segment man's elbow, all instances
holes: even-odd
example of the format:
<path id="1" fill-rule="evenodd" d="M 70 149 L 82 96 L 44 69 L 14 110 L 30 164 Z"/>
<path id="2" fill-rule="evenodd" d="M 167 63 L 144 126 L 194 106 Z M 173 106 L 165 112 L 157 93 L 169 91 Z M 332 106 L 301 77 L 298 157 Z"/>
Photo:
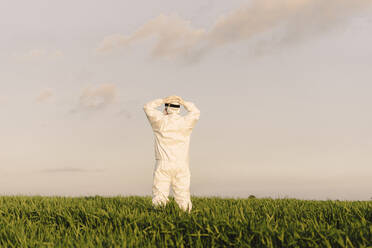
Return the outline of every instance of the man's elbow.
<path id="1" fill-rule="evenodd" d="M 200 110 L 196 110 L 198 111 L 195 111 L 194 115 L 196 119 L 199 119 L 200 117 L 200 113 L 201 115 Z"/>
<path id="2" fill-rule="evenodd" d="M 143 110 L 146 112 L 147 112 L 149 108 L 148 104 L 146 104 L 143 106 Z"/>

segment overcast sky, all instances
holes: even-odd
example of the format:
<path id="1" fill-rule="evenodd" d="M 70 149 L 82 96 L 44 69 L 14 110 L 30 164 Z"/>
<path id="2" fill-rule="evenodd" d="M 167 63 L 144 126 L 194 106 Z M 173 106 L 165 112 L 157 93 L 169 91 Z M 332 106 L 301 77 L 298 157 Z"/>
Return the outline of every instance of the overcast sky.
<path id="1" fill-rule="evenodd" d="M 212 0 L 185 1 L 177 0 L 145 1 L 94 0 L 64 1 L 37 0 L 29 1 L 1 0 L 0 5 L 0 194 L 55 195 L 150 195 L 154 163 L 154 143 L 152 131 L 143 111 L 143 105 L 149 101 L 175 94 L 195 103 L 201 111 L 201 117 L 192 134 L 190 151 L 191 187 L 192 194 L 202 196 L 246 197 L 252 194 L 261 197 L 294 197 L 304 199 L 331 199 L 368 200 L 372 195 L 372 31 L 372 2 L 368 0 Z"/>

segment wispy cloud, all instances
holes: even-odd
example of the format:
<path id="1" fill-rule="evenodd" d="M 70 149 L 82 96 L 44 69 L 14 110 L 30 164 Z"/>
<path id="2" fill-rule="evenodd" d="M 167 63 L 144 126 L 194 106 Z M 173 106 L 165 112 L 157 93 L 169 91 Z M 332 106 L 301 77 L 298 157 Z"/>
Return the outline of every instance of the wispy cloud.
<path id="1" fill-rule="evenodd" d="M 119 111 L 118 115 L 124 116 L 127 120 L 128 118 L 128 120 L 133 118 L 133 114 L 126 109 L 124 108 L 120 111 Z"/>
<path id="2" fill-rule="evenodd" d="M 113 103 L 116 98 L 117 93 L 117 89 L 115 85 L 110 83 L 106 83 L 93 87 L 95 86 L 89 86 L 88 88 L 84 89 L 79 99 L 79 108 L 82 109 L 91 110 L 95 110 L 103 108 Z"/>
<path id="3" fill-rule="evenodd" d="M 44 49 L 43 49 L 35 48 L 37 49 L 32 49 L 25 52 L 19 53 L 21 52 L 14 52 L 12 55 L 12 57 L 17 59 L 26 60 L 41 58 L 58 58 L 63 56 L 64 55 L 62 51 L 57 49 L 55 50 L 48 51 Z"/>
<path id="4" fill-rule="evenodd" d="M 30 57 L 28 58 L 35 57 L 40 57 L 46 55 L 46 50 L 42 49 L 33 49 L 23 54 L 24 57 Z"/>
<path id="5" fill-rule="evenodd" d="M 98 172 L 102 172 L 105 170 L 101 169 L 85 169 L 74 167 L 62 167 L 60 168 L 53 168 L 40 170 L 39 172 L 46 173 L 66 173 L 70 172 L 77 173 L 83 173 Z"/>
<path id="6" fill-rule="evenodd" d="M 54 92 L 50 89 L 46 89 L 44 90 L 36 97 L 35 101 L 39 103 L 45 102 L 46 101 L 51 98 L 54 94 Z"/>
<path id="7" fill-rule="evenodd" d="M 52 52 L 51 51 L 50 56 L 55 57 L 62 57 L 64 55 L 62 51 L 60 50 L 56 50 Z"/>
<path id="8" fill-rule="evenodd" d="M 131 35 L 127 36 L 120 34 L 115 34 L 105 37 L 99 46 L 96 50 L 98 52 L 106 52 L 118 47 L 124 47 L 143 39 L 156 35 L 158 37 L 158 41 L 152 51 L 152 56 L 157 57 L 167 57 L 174 58 L 177 56 L 187 56 L 188 51 L 193 48 L 198 44 L 205 34 L 205 30 L 192 27 L 190 22 L 183 19 L 176 14 L 169 15 L 169 16 L 162 14 L 146 23 Z"/>
<path id="9" fill-rule="evenodd" d="M 228 44 L 241 41 L 248 41 L 268 32 L 273 32 L 263 43 L 257 42 L 254 49 L 262 49 L 266 47 L 288 45 L 311 38 L 341 26 L 358 12 L 372 5 L 372 1 L 368 0 L 275 0 L 256 0 L 239 8 L 218 18 L 212 28 L 208 30 L 193 27 L 190 22 L 175 14 L 169 16 L 162 14 L 146 23 L 130 35 L 115 34 L 105 37 L 95 51 L 99 53 L 106 53 L 120 47 L 126 47 L 138 41 L 155 35 L 158 39 L 152 50 L 151 56 L 168 58 L 172 59 L 179 58 L 189 61 L 196 61 L 213 50 Z"/>

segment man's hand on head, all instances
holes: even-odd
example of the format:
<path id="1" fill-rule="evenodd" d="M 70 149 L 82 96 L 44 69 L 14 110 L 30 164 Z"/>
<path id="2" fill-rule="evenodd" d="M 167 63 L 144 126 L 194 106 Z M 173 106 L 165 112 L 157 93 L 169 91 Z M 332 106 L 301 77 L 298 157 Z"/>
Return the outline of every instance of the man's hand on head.
<path id="1" fill-rule="evenodd" d="M 183 99 L 181 97 L 174 95 L 173 96 L 169 96 L 165 98 L 164 97 L 164 102 L 167 103 L 176 103 L 183 104 Z"/>
<path id="2" fill-rule="evenodd" d="M 164 100 L 164 103 L 169 103 L 173 98 L 174 100 L 174 96 L 169 96 L 167 97 L 166 97 L 162 100 Z"/>

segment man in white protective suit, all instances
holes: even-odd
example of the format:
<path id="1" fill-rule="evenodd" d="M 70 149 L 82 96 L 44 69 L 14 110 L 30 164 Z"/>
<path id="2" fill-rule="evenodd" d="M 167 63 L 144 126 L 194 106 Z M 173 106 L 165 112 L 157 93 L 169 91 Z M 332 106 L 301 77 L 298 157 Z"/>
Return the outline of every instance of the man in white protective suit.
<path id="1" fill-rule="evenodd" d="M 165 206 L 168 201 L 169 190 L 171 185 L 174 193 L 175 200 L 181 209 L 191 212 L 192 205 L 190 197 L 190 180 L 189 157 L 189 146 L 192 130 L 200 116 L 200 110 L 191 102 L 184 101 L 180 96 L 171 96 L 163 99 L 156 99 L 144 105 L 144 110 L 151 125 L 154 133 L 155 143 L 155 154 L 156 162 L 153 177 L 153 186 L 152 191 L 153 195 L 152 202 L 154 206 Z M 188 112 L 185 116 L 179 115 L 180 111 L 180 105 L 183 105 Z M 163 113 L 156 109 L 163 104 L 166 104 Z"/>

